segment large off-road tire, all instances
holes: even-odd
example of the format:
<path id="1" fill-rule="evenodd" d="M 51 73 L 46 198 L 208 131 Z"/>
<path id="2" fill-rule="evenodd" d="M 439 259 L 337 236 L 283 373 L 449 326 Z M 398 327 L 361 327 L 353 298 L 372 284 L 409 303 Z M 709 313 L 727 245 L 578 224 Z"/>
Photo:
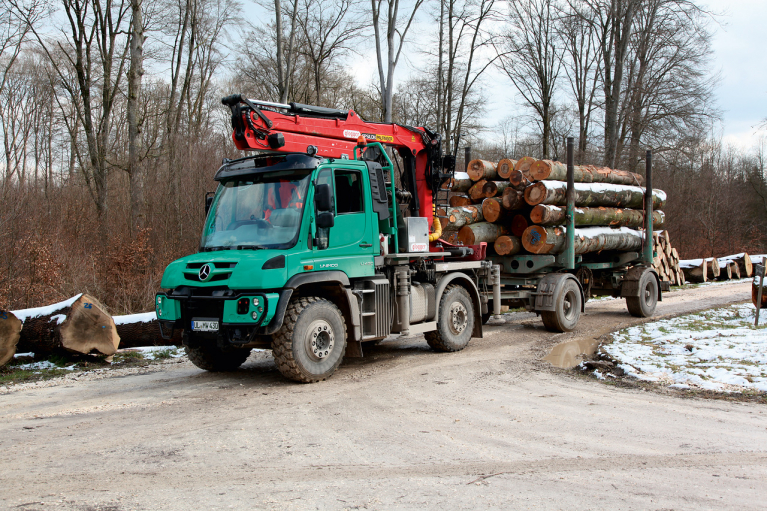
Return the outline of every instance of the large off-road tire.
<path id="1" fill-rule="evenodd" d="M 315 297 L 303 297 L 292 300 L 286 311 L 282 327 L 273 337 L 272 343 L 273 355 L 278 369 L 285 377 L 299 382 L 308 383 L 320 381 L 330 377 L 341 363 L 346 350 L 346 325 L 341 311 L 332 303 L 326 299 Z"/>
<path id="2" fill-rule="evenodd" d="M 626 297 L 626 303 L 628 311 L 632 316 L 639 317 L 651 317 L 654 313 L 657 304 L 658 296 L 658 284 L 652 272 L 648 270 L 643 273 L 639 282 L 639 288 L 640 296 Z"/>
<path id="3" fill-rule="evenodd" d="M 541 311 L 541 318 L 546 329 L 553 332 L 568 332 L 573 330 L 577 324 L 580 317 L 582 306 L 582 301 L 581 292 L 576 281 L 569 279 L 559 288 L 554 298 L 555 311 Z"/>
<path id="4" fill-rule="evenodd" d="M 187 356 L 193 364 L 202 369 L 215 372 L 233 371 L 243 364 L 250 354 L 252 349 L 240 348 L 234 348 L 224 351 L 214 345 L 202 345 L 197 347 L 192 348 L 185 346 Z"/>
<path id="5" fill-rule="evenodd" d="M 453 352 L 463 350 L 469 342 L 474 328 L 475 315 L 473 303 L 467 291 L 461 285 L 448 285 L 444 291 L 440 300 L 438 312 L 437 330 L 425 334 L 428 345 L 436 351 L 445 352 Z"/>

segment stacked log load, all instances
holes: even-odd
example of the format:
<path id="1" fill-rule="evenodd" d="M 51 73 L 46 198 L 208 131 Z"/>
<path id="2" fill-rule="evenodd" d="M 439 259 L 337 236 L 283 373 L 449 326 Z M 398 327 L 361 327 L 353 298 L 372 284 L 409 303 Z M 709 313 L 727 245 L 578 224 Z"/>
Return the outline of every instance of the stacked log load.
<path id="1" fill-rule="evenodd" d="M 745 278 L 750 278 L 753 274 L 753 265 L 752 260 L 753 256 L 749 256 L 746 252 L 718 258 L 714 257 L 697 259 L 681 260 L 679 264 L 687 280 L 694 283 L 699 283 L 717 280 L 725 280 Z"/>
<path id="2" fill-rule="evenodd" d="M 563 252 L 565 243 L 566 166 L 559 162 L 524 157 L 517 159 L 506 158 L 497 162 L 473 160 L 467 164 L 467 173 L 457 173 L 453 181 L 444 185 L 453 192 L 448 210 L 437 212 L 443 219 L 443 240 L 468 245 L 486 241 L 498 255 L 511 255 L 519 253 L 554 254 Z M 644 243 L 644 200 L 643 177 L 635 173 L 589 165 L 575 166 L 575 222 L 576 230 L 575 253 L 579 254 L 604 250 L 639 251 Z M 662 190 L 653 190 L 653 229 L 661 229 L 665 223 L 664 207 L 666 196 Z M 680 278 L 674 265 L 674 281 Z"/>

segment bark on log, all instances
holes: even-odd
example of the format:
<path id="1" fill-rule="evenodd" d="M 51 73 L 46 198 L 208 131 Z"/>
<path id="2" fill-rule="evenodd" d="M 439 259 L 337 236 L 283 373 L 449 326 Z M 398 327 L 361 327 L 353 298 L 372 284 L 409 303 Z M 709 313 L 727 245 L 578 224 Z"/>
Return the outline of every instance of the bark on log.
<path id="1" fill-rule="evenodd" d="M 447 189 L 453 192 L 462 193 L 466 192 L 473 186 L 474 182 L 470 179 L 468 174 L 464 172 L 456 172 L 453 178 L 442 183 L 441 188 L 443 189 Z"/>
<path id="2" fill-rule="evenodd" d="M 458 239 L 465 245 L 474 245 L 482 242 L 493 243 L 498 237 L 508 233 L 507 228 L 500 224 L 496 224 L 484 222 L 464 226 L 458 233 Z"/>
<path id="3" fill-rule="evenodd" d="M 496 171 L 498 178 L 508 180 L 511 174 L 514 170 L 514 168 L 517 162 L 518 161 L 506 158 L 502 158 L 498 163 Z"/>
<path id="4" fill-rule="evenodd" d="M 627 208 L 642 208 L 644 201 L 644 190 L 639 187 L 597 183 L 576 183 L 574 187 L 575 195 L 575 205 L 579 207 L 596 207 L 601 206 Z M 566 183 L 557 181 L 542 181 L 525 188 L 525 201 L 532 206 L 540 204 L 558 205 L 562 206 L 566 205 Z M 653 194 L 653 209 L 661 210 L 665 206 L 666 194 L 661 190 L 654 189 Z"/>
<path id="5" fill-rule="evenodd" d="M 627 171 L 617 170 L 589 165 L 574 166 L 574 178 L 575 182 L 587 183 L 605 183 L 627 185 L 642 186 L 645 182 L 641 175 Z M 530 174 L 534 180 L 552 180 L 567 181 L 567 171 L 566 164 L 559 162 L 548 160 L 537 160 L 530 168 Z"/>
<path id="6" fill-rule="evenodd" d="M 509 187 L 505 189 L 502 198 L 502 203 L 503 207 L 509 210 L 517 210 L 526 207 L 526 203 L 524 199 L 524 193 Z"/>
<path id="7" fill-rule="evenodd" d="M 486 198 L 495 197 L 503 193 L 504 190 L 510 186 L 510 181 L 487 181 L 483 187 L 483 191 Z"/>
<path id="8" fill-rule="evenodd" d="M 495 241 L 493 245 L 495 252 L 499 255 L 513 255 L 520 252 L 522 248 L 521 240 L 517 236 L 500 235 Z"/>
<path id="9" fill-rule="evenodd" d="M 474 183 L 470 189 L 468 190 L 468 194 L 471 199 L 475 201 L 478 201 L 484 198 L 484 191 L 483 189 L 486 182 L 485 180 L 481 180 Z"/>
<path id="10" fill-rule="evenodd" d="M 624 251 L 637 250 L 641 248 L 644 236 L 642 232 L 623 227 L 617 229 L 601 227 L 588 227 L 580 229 L 576 229 L 574 242 L 574 250 L 576 254 L 606 250 L 615 250 Z M 556 254 L 564 251 L 566 239 L 566 229 L 562 227 L 548 227 L 537 225 L 533 225 L 527 228 L 522 237 L 523 246 L 528 251 L 535 254 Z"/>
<path id="11" fill-rule="evenodd" d="M 467 225 L 474 223 L 481 222 L 484 220 L 482 206 L 472 205 L 474 206 L 468 206 L 453 208 L 448 208 L 446 214 L 448 223 L 445 229 L 454 231 L 458 230 Z"/>
<path id="12" fill-rule="evenodd" d="M 520 191 L 524 191 L 524 190 L 533 183 L 528 178 L 523 172 L 518 170 L 513 170 L 509 178 L 510 183 L 513 188 Z"/>
<path id="13" fill-rule="evenodd" d="M 510 216 L 510 210 L 503 208 L 501 199 L 495 197 L 484 199 L 482 206 L 482 214 L 485 221 L 494 223 L 507 220 Z"/>
<path id="14" fill-rule="evenodd" d="M 730 269 L 732 278 L 735 279 L 741 279 L 740 269 L 736 263 L 732 261 L 728 262 Z"/>
<path id="15" fill-rule="evenodd" d="M 458 231 L 443 231 L 443 235 L 440 238 L 451 244 L 455 245 L 460 244 L 459 240 L 458 239 Z"/>
<path id="16" fill-rule="evenodd" d="M 750 278 L 753 274 L 753 267 L 752 262 L 750 256 L 746 253 L 740 253 L 734 255 L 728 256 L 720 259 L 720 261 L 724 260 L 734 262 L 738 267 L 740 274 L 741 278 Z"/>
<path id="17" fill-rule="evenodd" d="M 720 272 L 718 276 L 717 275 L 717 280 L 723 281 L 727 280 L 731 280 L 733 276 L 732 273 L 731 267 L 729 262 L 723 262 L 725 263 L 720 262 Z"/>
<path id="18" fill-rule="evenodd" d="M 478 159 L 476 159 L 469 162 L 467 169 L 468 176 L 474 181 L 485 180 L 492 180 L 497 179 L 497 163 Z"/>
<path id="19" fill-rule="evenodd" d="M 46 307 L 17 311 L 13 312 L 24 323 L 21 332 L 17 349 L 21 351 L 31 351 L 37 353 L 46 353 L 62 348 L 70 351 L 87 354 L 94 350 L 105 355 L 111 355 L 116 352 L 119 340 L 114 322 L 103 306 L 91 296 L 82 294 L 65 301 Z"/>
<path id="20" fill-rule="evenodd" d="M 468 196 L 464 195 L 455 195 L 449 198 L 449 204 L 451 207 L 455 207 L 468 206 L 473 204 L 472 200 Z"/>
<path id="21" fill-rule="evenodd" d="M 4 365 L 14 357 L 17 345 L 22 327 L 22 323 L 12 312 L 0 310 L 0 366 Z"/>
<path id="22" fill-rule="evenodd" d="M 644 226 L 644 210 L 600 207 L 596 208 L 575 208 L 574 222 L 576 226 L 622 226 L 637 228 Z M 530 217 L 532 222 L 541 225 L 564 225 L 566 221 L 566 207 L 538 204 L 531 210 Z M 665 222 L 665 215 L 662 210 L 653 211 L 653 228 L 661 228 Z"/>
<path id="23" fill-rule="evenodd" d="M 526 215 L 522 214 L 517 214 L 512 218 L 510 227 L 511 233 L 515 236 L 519 237 L 523 236 L 525 230 L 529 227 L 530 223 Z"/>
<path id="24" fill-rule="evenodd" d="M 686 280 L 697 283 L 706 282 L 709 280 L 709 272 L 708 268 L 709 264 L 706 260 L 700 259 L 695 260 L 684 260 L 679 263 L 680 268 L 684 274 Z"/>
<path id="25" fill-rule="evenodd" d="M 177 346 L 181 345 L 181 331 L 175 330 L 173 339 L 163 339 L 160 332 L 159 323 L 154 312 L 119 316 L 113 316 L 117 332 L 120 338 L 119 348 L 132 348 L 148 346 Z"/>

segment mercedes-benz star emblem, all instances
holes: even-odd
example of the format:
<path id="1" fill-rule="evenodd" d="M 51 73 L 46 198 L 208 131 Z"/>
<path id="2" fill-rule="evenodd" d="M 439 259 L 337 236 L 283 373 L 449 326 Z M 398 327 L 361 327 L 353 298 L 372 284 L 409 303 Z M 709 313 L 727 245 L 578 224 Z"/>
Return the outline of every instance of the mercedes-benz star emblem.
<path id="1" fill-rule="evenodd" d="M 211 272 L 211 268 L 209 264 L 204 264 L 200 269 L 198 274 L 200 282 L 201 281 L 206 281 L 209 277 Z"/>

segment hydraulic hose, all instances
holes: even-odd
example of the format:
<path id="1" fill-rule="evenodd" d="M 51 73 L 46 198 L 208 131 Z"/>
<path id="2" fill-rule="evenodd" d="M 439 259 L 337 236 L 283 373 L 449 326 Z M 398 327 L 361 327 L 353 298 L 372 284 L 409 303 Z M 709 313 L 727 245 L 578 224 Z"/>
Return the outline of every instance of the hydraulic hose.
<path id="1" fill-rule="evenodd" d="M 436 204 L 433 207 L 433 212 L 434 216 L 433 217 L 432 226 L 433 232 L 429 236 L 429 242 L 435 241 L 439 239 L 442 234 L 442 228 L 440 220 L 436 215 Z"/>

